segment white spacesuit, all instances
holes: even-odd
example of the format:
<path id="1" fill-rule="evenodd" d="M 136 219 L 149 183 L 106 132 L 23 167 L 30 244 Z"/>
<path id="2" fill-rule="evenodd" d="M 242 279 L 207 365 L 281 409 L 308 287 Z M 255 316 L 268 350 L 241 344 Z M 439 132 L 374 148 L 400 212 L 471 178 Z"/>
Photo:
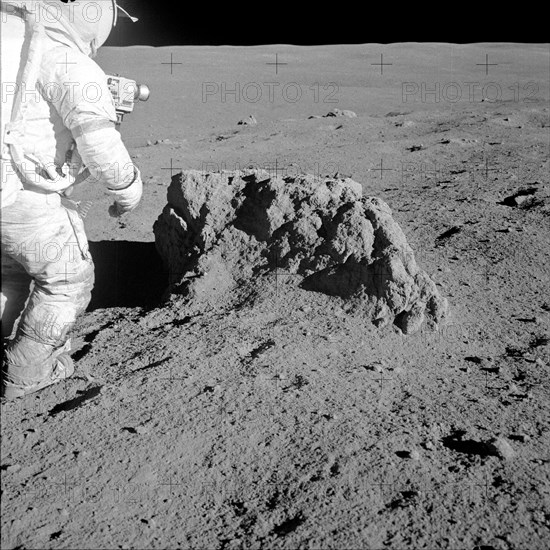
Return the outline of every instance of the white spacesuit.
<path id="1" fill-rule="evenodd" d="M 2 377 L 2 397 L 12 399 L 34 392 L 71 375 L 74 367 L 69 355 L 68 333 L 89 303 L 94 280 L 94 270 L 81 217 L 67 197 L 75 184 L 103 183 L 114 197 L 114 205 L 108 210 L 114 217 L 132 210 L 139 204 L 142 192 L 142 180 L 115 128 L 116 112 L 105 74 L 91 58 L 105 41 L 116 21 L 118 8 L 114 0 L 70 2 L 66 0 L 24 1 L 1 0 L 1 141 L 0 145 L 2 289 L 1 295 L 2 337 L 6 345 Z"/>

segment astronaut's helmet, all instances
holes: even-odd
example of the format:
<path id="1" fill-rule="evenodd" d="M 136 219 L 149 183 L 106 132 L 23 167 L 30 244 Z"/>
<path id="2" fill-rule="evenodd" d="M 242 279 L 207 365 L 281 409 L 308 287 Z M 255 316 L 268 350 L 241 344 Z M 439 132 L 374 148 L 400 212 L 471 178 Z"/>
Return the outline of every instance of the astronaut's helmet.
<path id="1" fill-rule="evenodd" d="M 127 18 L 134 22 L 138 19 L 130 16 L 116 0 L 45 0 L 42 4 L 51 17 L 57 17 L 64 25 L 68 24 L 85 45 L 89 45 L 94 54 L 106 41 L 113 29 L 121 19 Z"/>

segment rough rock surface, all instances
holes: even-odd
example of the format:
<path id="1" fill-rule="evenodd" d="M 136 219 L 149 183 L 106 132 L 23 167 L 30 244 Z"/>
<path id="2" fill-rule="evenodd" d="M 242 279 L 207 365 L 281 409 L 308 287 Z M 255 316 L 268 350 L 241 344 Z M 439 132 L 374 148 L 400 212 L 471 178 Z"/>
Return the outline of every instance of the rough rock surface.
<path id="1" fill-rule="evenodd" d="M 378 327 L 393 323 L 405 333 L 416 332 L 425 320 L 434 327 L 446 316 L 448 305 L 427 274 L 417 266 L 413 252 L 387 204 L 378 198 L 362 197 L 362 185 L 350 179 L 320 179 L 311 175 L 280 177 L 261 170 L 208 173 L 190 170 L 174 176 L 168 190 L 168 203 L 154 225 L 156 244 L 170 274 L 171 291 L 187 295 L 192 300 L 218 300 L 238 286 L 249 285 L 278 269 L 299 276 L 298 283 L 303 289 L 317 291 L 345 299 L 347 311 L 367 315 Z"/>

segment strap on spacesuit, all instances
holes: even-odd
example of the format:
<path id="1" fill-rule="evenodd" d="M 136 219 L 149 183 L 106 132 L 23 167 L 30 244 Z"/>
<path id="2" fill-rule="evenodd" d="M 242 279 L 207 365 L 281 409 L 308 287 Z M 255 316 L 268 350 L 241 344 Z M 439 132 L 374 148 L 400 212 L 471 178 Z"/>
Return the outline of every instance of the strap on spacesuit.
<path id="1" fill-rule="evenodd" d="M 23 100 L 27 85 L 36 86 L 38 79 L 44 46 L 45 30 L 34 13 L 27 9 L 25 5 L 19 6 L 9 4 L 0 4 L 4 12 L 15 15 L 24 19 L 29 39 L 25 65 L 21 77 L 14 100 L 10 122 L 5 124 L 3 142 L 7 145 L 14 164 L 23 180 L 24 185 L 38 188 L 43 191 L 57 192 L 67 187 L 67 183 L 59 180 L 59 174 L 43 163 L 38 159 L 28 158 L 24 153 L 24 144 L 26 120 L 26 112 L 29 104 Z M 40 184 L 33 180 L 29 175 L 31 173 L 40 178 Z"/>
<path id="2" fill-rule="evenodd" d="M 103 130 L 107 128 L 114 129 L 116 126 L 114 122 L 108 119 L 100 118 L 95 119 L 91 119 L 80 124 L 72 128 L 71 131 L 72 134 L 75 139 L 81 137 L 86 134 L 89 134 L 96 131 Z"/>
<path id="3" fill-rule="evenodd" d="M 27 83 L 32 83 L 32 85 L 36 85 L 43 44 L 44 28 L 37 20 L 35 16 L 24 5 L 12 12 L 25 20 L 27 33 L 29 31 L 30 37 L 25 66 L 19 83 L 12 108 L 11 121 L 5 124 L 4 133 L 4 143 L 8 145 L 13 162 L 19 170 L 21 174 L 25 175 L 24 162 L 23 143 L 25 128 L 25 116 L 27 108 L 27 104 L 23 101 L 23 94 Z"/>

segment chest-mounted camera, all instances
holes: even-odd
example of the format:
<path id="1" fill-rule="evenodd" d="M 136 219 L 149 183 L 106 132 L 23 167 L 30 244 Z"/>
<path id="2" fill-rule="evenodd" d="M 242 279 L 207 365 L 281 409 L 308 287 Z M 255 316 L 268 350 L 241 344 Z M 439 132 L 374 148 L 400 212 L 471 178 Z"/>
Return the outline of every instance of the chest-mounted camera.
<path id="1" fill-rule="evenodd" d="M 139 84 L 134 80 L 122 77 L 118 75 L 107 75 L 107 80 L 108 86 L 114 101 L 117 117 L 117 125 L 121 125 L 124 115 L 133 112 L 134 104 L 138 101 L 148 101 L 150 94 L 150 90 L 148 86 L 143 84 Z"/>

